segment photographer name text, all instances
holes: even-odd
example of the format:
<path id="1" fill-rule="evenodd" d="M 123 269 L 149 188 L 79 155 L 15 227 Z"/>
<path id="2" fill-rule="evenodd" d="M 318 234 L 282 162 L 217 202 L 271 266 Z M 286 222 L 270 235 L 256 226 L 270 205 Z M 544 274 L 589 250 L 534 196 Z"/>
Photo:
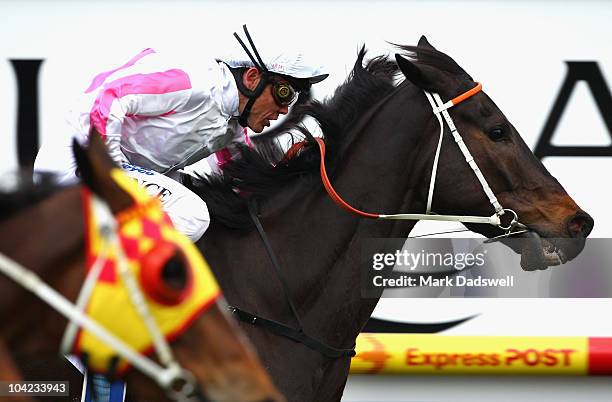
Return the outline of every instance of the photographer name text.
<path id="1" fill-rule="evenodd" d="M 481 276 L 469 277 L 461 275 L 447 276 L 440 278 L 436 278 L 432 276 L 421 276 L 401 275 L 395 278 L 386 278 L 381 275 L 377 275 L 372 278 L 373 285 L 377 288 L 394 288 L 417 287 L 514 287 L 514 276 L 508 275 L 502 278 L 489 278 Z"/>

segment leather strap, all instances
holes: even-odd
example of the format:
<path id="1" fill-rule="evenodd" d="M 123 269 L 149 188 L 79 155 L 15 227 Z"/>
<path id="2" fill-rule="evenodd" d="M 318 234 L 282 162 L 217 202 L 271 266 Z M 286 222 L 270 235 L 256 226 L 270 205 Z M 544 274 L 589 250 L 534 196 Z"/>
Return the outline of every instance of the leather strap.
<path id="1" fill-rule="evenodd" d="M 306 334 L 302 331 L 291 327 L 279 322 L 256 315 L 232 306 L 228 306 L 230 310 L 236 318 L 246 323 L 264 328 L 277 335 L 282 336 L 303 344 L 309 348 L 314 350 L 329 358 L 353 357 L 356 353 L 354 347 L 349 349 L 343 349 L 330 346 L 315 339 Z"/>
<path id="2" fill-rule="evenodd" d="M 297 329 L 282 323 L 253 314 L 234 306 L 228 306 L 235 317 L 244 322 L 255 326 L 259 326 L 267 329 L 277 335 L 282 336 L 303 344 L 309 348 L 314 350 L 329 358 L 351 357 L 355 355 L 355 345 L 351 348 L 346 349 L 333 347 L 312 337 L 305 333 L 298 313 L 292 298 L 286 277 L 273 250 L 259 218 L 257 211 L 257 205 L 255 200 L 250 200 L 248 204 L 249 213 L 265 246 L 266 250 L 282 286 L 283 292 L 292 314 L 297 322 Z"/>

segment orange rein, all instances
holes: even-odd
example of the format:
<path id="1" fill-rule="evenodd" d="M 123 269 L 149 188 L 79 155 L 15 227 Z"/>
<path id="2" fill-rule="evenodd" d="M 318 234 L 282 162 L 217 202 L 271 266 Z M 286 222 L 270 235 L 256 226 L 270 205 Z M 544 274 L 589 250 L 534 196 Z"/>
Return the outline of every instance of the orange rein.
<path id="1" fill-rule="evenodd" d="M 378 219 L 380 215 L 361 211 L 353 207 L 347 203 L 337 194 L 332 185 L 329 179 L 326 171 L 325 162 L 325 144 L 322 138 L 316 138 L 316 140 L 319 147 L 320 153 L 320 172 L 323 184 L 326 190 L 330 197 L 335 202 L 341 207 L 346 210 L 353 213 L 366 218 Z"/>
<path id="2" fill-rule="evenodd" d="M 321 138 L 317 137 L 315 139 L 318 145 L 320 153 L 320 173 L 323 184 L 328 194 L 332 200 L 342 208 L 359 216 L 372 219 L 379 219 L 381 215 L 362 211 L 353 207 L 343 200 L 337 193 L 333 187 L 326 172 L 325 161 L 325 141 Z M 482 84 L 478 82 L 475 87 L 461 94 L 450 101 L 452 105 L 456 105 L 461 102 L 469 98 L 482 90 Z M 301 142 L 293 145 L 287 152 L 283 160 L 286 161 L 297 155 L 297 154 L 303 147 L 305 143 Z"/>
<path id="3" fill-rule="evenodd" d="M 333 201 L 345 210 L 363 217 L 376 219 L 379 218 L 379 214 L 374 214 L 361 211 L 351 206 L 342 199 L 335 191 L 327 175 L 325 164 L 325 143 L 323 139 L 317 137 L 315 139 L 318 145 L 320 152 L 320 173 L 323 184 L 328 194 Z M 292 145 L 287 151 L 281 162 L 287 162 L 298 154 L 308 142 L 302 141 Z"/>

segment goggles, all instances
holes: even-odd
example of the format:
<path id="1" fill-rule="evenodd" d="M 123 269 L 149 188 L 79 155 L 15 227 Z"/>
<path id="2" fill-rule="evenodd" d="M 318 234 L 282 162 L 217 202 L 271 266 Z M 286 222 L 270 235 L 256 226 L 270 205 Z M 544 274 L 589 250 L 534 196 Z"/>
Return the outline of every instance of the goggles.
<path id="1" fill-rule="evenodd" d="M 288 106 L 292 104 L 296 100 L 298 92 L 287 82 L 278 80 L 272 80 L 272 94 L 275 101 L 279 106 Z"/>

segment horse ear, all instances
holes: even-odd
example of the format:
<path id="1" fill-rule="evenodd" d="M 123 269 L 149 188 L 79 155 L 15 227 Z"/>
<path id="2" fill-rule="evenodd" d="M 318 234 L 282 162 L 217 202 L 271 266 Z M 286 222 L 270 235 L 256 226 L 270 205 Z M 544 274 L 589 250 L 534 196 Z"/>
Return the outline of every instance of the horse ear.
<path id="1" fill-rule="evenodd" d="M 129 207 L 133 202 L 131 196 L 118 186 L 113 180 L 110 173 L 112 168 L 117 167 L 108 154 L 106 147 L 98 131 L 92 127 L 89 137 L 89 143 L 87 147 L 83 147 L 75 140 L 73 140 L 73 150 L 79 174 L 83 183 L 87 186 L 95 193 L 105 200 L 113 212 L 115 213 Z"/>
<path id="2" fill-rule="evenodd" d="M 431 50 L 436 50 L 428 41 L 424 34 L 423 34 L 419 40 L 418 44 L 418 48 L 419 47 L 425 48 Z"/>
<path id="3" fill-rule="evenodd" d="M 108 153 L 106 146 L 101 135 L 94 126 L 91 130 L 89 137 L 89 142 L 88 151 L 92 158 L 99 164 L 103 171 L 111 170 L 110 169 L 117 166 Z"/>
<path id="4" fill-rule="evenodd" d="M 108 172 L 113 165 L 112 161 L 106 152 L 106 148 L 100 135 L 95 128 L 92 127 L 89 137 L 89 143 L 86 147 L 81 145 L 77 140 L 73 139 L 73 151 L 77 165 L 77 174 L 85 185 L 89 187 L 93 192 L 99 193 L 99 188 L 108 174 Z"/>
<path id="5" fill-rule="evenodd" d="M 84 184 L 95 192 L 96 187 L 95 182 L 94 168 L 92 162 L 88 153 L 86 149 L 75 139 L 73 139 L 72 144 L 73 153 L 76 161 L 77 169 L 76 173 Z"/>
<path id="6" fill-rule="evenodd" d="M 433 84 L 434 81 L 430 78 L 431 72 L 427 70 L 427 66 L 418 65 L 412 62 L 399 54 L 396 54 L 395 56 L 398 66 L 407 79 L 419 88 L 430 91 L 434 91 Z"/>

